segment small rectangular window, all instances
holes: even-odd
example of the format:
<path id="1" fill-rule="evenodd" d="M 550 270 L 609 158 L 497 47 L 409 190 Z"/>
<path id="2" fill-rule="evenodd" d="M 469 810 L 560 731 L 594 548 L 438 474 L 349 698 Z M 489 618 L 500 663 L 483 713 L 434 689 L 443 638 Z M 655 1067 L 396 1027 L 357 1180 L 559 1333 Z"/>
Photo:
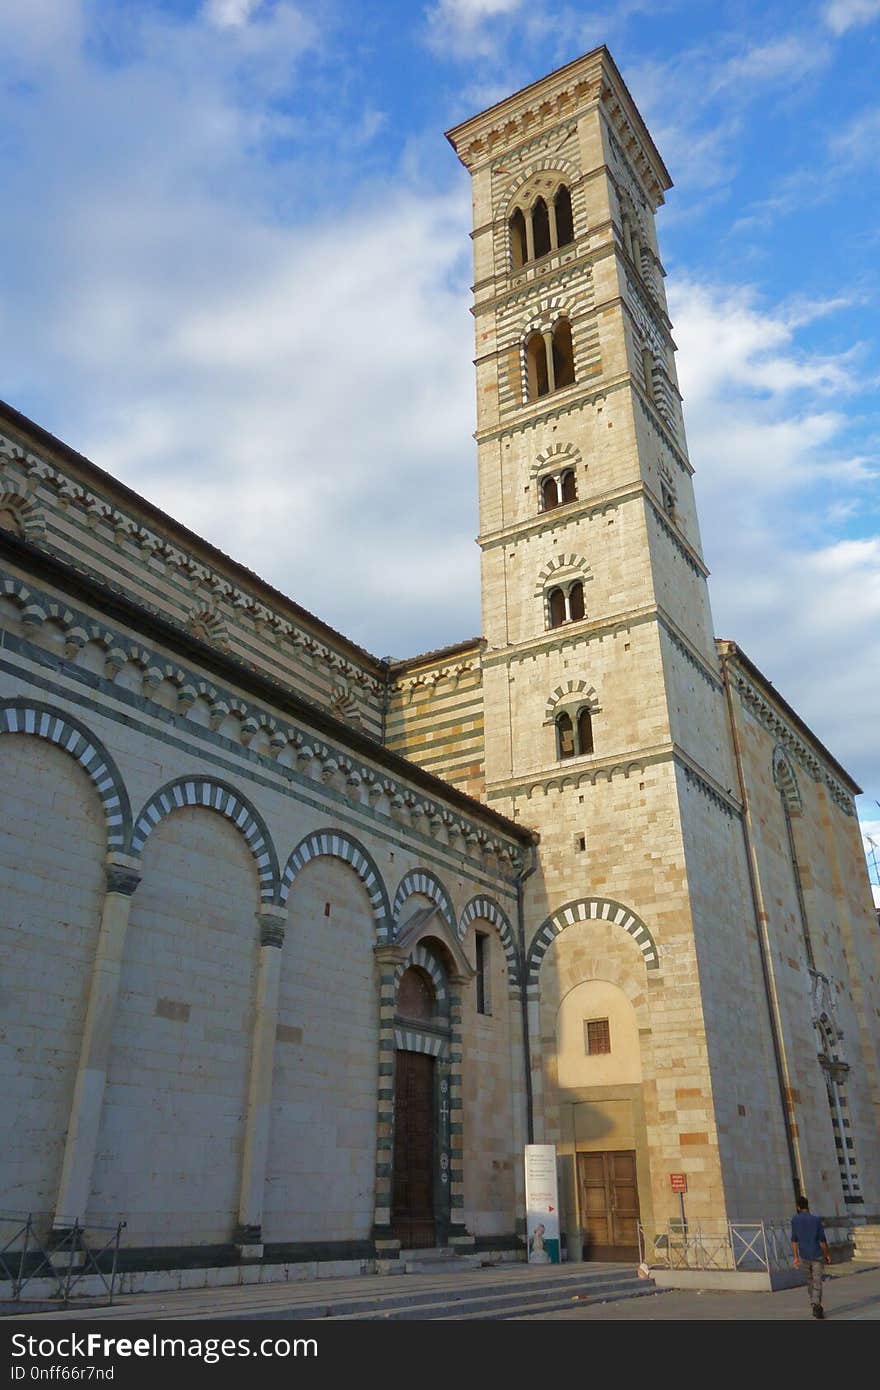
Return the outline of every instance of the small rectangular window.
<path id="1" fill-rule="evenodd" d="M 478 1013 L 485 1015 L 490 1013 L 489 971 L 490 955 L 490 946 L 488 934 L 478 932 L 475 939 L 476 943 L 476 1004 Z"/>
<path id="2" fill-rule="evenodd" d="M 586 1055 L 607 1054 L 611 1053 L 609 1019 L 586 1020 L 584 1025 L 585 1043 Z"/>

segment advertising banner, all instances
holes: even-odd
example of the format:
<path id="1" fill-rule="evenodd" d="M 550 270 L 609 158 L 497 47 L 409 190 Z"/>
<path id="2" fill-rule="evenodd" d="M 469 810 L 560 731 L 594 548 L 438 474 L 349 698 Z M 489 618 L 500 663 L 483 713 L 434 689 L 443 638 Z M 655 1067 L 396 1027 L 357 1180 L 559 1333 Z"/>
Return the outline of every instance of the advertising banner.
<path id="1" fill-rule="evenodd" d="M 525 1187 L 527 1216 L 528 1260 L 529 1264 L 559 1264 L 561 1259 L 557 1183 L 556 1145 L 525 1145 Z"/>

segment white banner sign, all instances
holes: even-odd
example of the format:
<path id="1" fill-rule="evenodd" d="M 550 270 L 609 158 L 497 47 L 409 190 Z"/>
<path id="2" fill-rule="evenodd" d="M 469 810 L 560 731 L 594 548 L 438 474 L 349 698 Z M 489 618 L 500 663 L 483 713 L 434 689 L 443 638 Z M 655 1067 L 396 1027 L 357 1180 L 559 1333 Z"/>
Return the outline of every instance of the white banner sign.
<path id="1" fill-rule="evenodd" d="M 560 1264 L 560 1240 L 558 1206 L 556 1152 L 555 1145 L 532 1145 L 525 1146 L 525 1186 L 527 1215 L 528 1261 L 532 1264 Z"/>

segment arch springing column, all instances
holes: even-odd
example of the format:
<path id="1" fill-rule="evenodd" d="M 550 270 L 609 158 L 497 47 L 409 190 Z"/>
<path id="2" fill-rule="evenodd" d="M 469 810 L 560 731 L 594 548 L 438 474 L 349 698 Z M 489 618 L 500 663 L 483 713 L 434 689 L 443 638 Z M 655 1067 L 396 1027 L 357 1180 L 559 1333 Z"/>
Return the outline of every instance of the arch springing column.
<path id="1" fill-rule="evenodd" d="M 139 856 L 151 832 L 162 819 L 175 810 L 187 807 L 201 807 L 215 811 L 226 817 L 242 832 L 256 863 L 259 877 L 261 903 L 270 904 L 277 900 L 279 880 L 277 857 L 269 831 L 261 816 L 243 794 L 224 782 L 203 776 L 177 778 L 158 790 L 148 801 L 135 822 L 131 846 L 133 855 Z"/>
<path id="2" fill-rule="evenodd" d="M 73 757 L 83 768 L 97 790 L 103 808 L 109 851 L 125 852 L 131 830 L 131 812 L 129 798 L 120 772 L 107 750 L 80 721 L 66 712 L 39 702 L 20 698 L 0 701 L 0 733 L 18 733 L 48 740 Z"/>
<path id="3" fill-rule="evenodd" d="M 642 954 L 647 970 L 659 969 L 659 955 L 654 939 L 644 922 L 626 907 L 616 901 L 600 898 L 590 898 L 569 902 L 548 917 L 536 933 L 529 948 L 526 965 L 526 979 L 529 986 L 536 985 L 543 958 L 556 937 L 567 927 L 583 921 L 600 920 L 621 926 L 634 940 Z"/>

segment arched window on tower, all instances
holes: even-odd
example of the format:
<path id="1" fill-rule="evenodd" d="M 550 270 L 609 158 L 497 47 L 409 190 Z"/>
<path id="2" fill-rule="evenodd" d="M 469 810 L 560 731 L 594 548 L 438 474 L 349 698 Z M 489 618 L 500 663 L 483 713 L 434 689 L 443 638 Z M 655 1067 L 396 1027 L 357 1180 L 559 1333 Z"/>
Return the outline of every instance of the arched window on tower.
<path id="1" fill-rule="evenodd" d="M 578 580 L 571 587 L 569 591 L 569 614 L 572 621 L 583 619 L 585 615 L 584 592 L 584 587 L 582 581 Z"/>
<path id="2" fill-rule="evenodd" d="M 529 338 L 526 345 L 528 389 L 528 400 L 535 400 L 549 393 L 549 378 L 546 345 L 542 334 L 535 332 Z"/>
<path id="3" fill-rule="evenodd" d="M 576 480 L 574 470 L 568 470 L 562 474 L 561 481 L 561 502 L 564 504 L 573 501 L 577 499 Z"/>
<path id="4" fill-rule="evenodd" d="M 549 476 L 542 481 L 541 488 L 542 510 L 547 511 L 556 508 L 559 504 L 559 494 L 556 476 Z"/>
<path id="5" fill-rule="evenodd" d="M 557 749 L 559 760 L 574 756 L 575 752 L 573 723 L 570 716 L 564 712 L 556 718 Z"/>
<path id="6" fill-rule="evenodd" d="M 570 192 L 566 186 L 562 185 L 557 191 L 555 199 L 555 218 L 557 238 L 557 246 L 561 247 L 572 243 L 574 239 L 573 218 Z"/>
<path id="7" fill-rule="evenodd" d="M 534 254 L 536 259 L 540 258 L 549 253 L 551 248 L 550 220 L 547 205 L 543 197 L 539 197 L 533 206 L 531 215 L 532 219 Z"/>
<path id="8" fill-rule="evenodd" d="M 509 220 L 509 226 L 512 262 L 514 270 L 521 268 L 527 260 L 527 246 L 525 217 L 521 209 L 517 207 Z"/>
<path id="9" fill-rule="evenodd" d="M 565 595 L 563 589 L 557 587 L 550 591 L 548 598 L 548 606 L 550 627 L 554 628 L 566 623 L 567 617 Z"/>
<path id="10" fill-rule="evenodd" d="M 573 354 L 573 347 L 570 322 L 565 318 L 561 318 L 554 328 L 552 338 L 553 363 L 555 388 L 559 389 L 574 384 L 575 380 Z"/>
<path id="11" fill-rule="evenodd" d="M 578 753 L 582 755 L 592 753 L 594 749 L 591 711 L 586 706 L 579 711 L 577 719 L 577 739 Z"/>

